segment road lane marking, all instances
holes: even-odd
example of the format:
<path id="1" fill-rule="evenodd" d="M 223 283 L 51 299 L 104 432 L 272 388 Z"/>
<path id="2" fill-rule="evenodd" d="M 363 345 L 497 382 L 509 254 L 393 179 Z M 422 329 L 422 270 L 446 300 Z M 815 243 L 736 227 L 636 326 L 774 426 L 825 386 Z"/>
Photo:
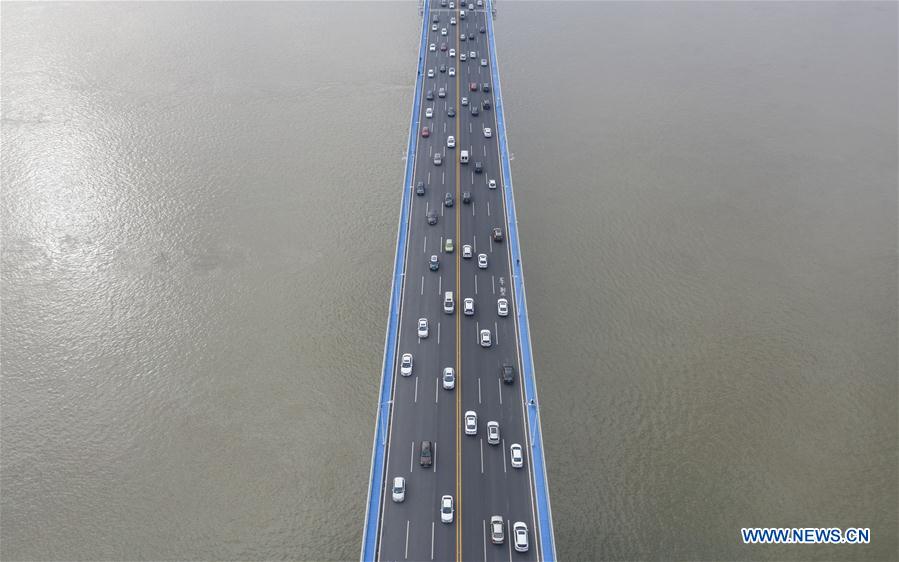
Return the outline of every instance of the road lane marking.
<path id="1" fill-rule="evenodd" d="M 479 438 L 480 448 L 480 464 L 481 474 L 485 473 L 484 472 L 483 453 L 483 438 Z"/>
<path id="2" fill-rule="evenodd" d="M 477 274 L 475 274 L 474 279 L 474 291 L 477 296 L 478 293 L 478 287 L 477 278 L 478 280 Z"/>
<path id="3" fill-rule="evenodd" d="M 511 534 L 511 521 L 507 519 L 506 524 L 507 522 L 507 531 L 506 535 L 509 539 L 508 542 L 509 562 L 512 562 L 512 545 L 511 545 L 513 538 Z"/>
<path id="4" fill-rule="evenodd" d="M 504 438 L 502 439 L 503 459 L 504 473 L 508 472 L 507 471 L 506 458 L 506 447 Z"/>
<path id="5" fill-rule="evenodd" d="M 473 235 L 472 239 L 473 241 L 472 245 L 473 247 L 473 253 L 476 253 L 477 251 L 476 235 Z"/>
<path id="6" fill-rule="evenodd" d="M 472 202 L 471 207 L 472 211 L 472 215 L 474 218 L 475 214 L 475 206 Z"/>
<path id="7" fill-rule="evenodd" d="M 414 472 L 413 471 L 414 458 L 415 446 L 415 441 L 412 441 L 411 449 L 410 454 L 410 473 Z"/>
<path id="8" fill-rule="evenodd" d="M 439 399 L 439 386 L 438 379 L 435 379 L 435 404 L 438 403 Z"/>
<path id="9" fill-rule="evenodd" d="M 408 559 L 408 552 L 409 532 L 410 522 L 408 519 L 407 522 L 406 529 L 405 544 L 404 559 Z"/>
<path id="10" fill-rule="evenodd" d="M 426 255 L 427 253 L 427 236 L 425 236 L 423 242 L 423 251 Z"/>
<path id="11" fill-rule="evenodd" d="M 433 468 L 433 472 L 436 473 L 437 463 L 437 443 L 436 440 L 433 444 L 433 462 L 432 464 Z"/>
<path id="12" fill-rule="evenodd" d="M 424 285 L 424 276 L 422 276 L 421 279 L 421 288 L 420 293 L 423 297 Z"/>
<path id="13" fill-rule="evenodd" d="M 455 427 L 456 435 L 456 497 L 458 516 L 458 520 L 456 524 L 456 542 L 455 557 L 456 562 L 462 562 L 462 511 L 461 446 L 462 432 L 461 423 L 461 398 L 462 394 L 461 385 L 461 324 L 460 315 L 456 316 L 456 371 L 457 375 Z M 461 163 L 459 158 L 454 158 L 455 170 L 456 198 L 459 199 L 459 193 L 461 185 Z M 461 261 L 460 252 L 456 252 L 456 295 L 460 294 L 461 284 Z M 461 213 L 456 213 L 456 238 L 461 240 Z M 456 73 L 455 94 L 457 101 L 460 94 L 460 75 Z M 456 137 L 461 139 L 460 130 L 461 116 L 455 120 L 456 128 Z M 455 35 L 455 46 L 457 51 L 461 52 L 459 36 L 458 31 Z M 458 19 L 461 23 L 461 16 L 457 11 Z M 462 10 L 460 5 L 456 10 Z"/>
<path id="14" fill-rule="evenodd" d="M 442 276 L 438 278 L 438 296 L 441 294 L 442 290 Z"/>
<path id="15" fill-rule="evenodd" d="M 436 522 L 432 521 L 431 536 L 431 560 L 435 559 L 434 558 L 434 533 L 435 523 Z"/>
<path id="16" fill-rule="evenodd" d="M 418 380 L 419 378 L 417 374 L 415 377 L 414 402 L 417 403 L 418 385 Z"/>
<path id="17" fill-rule="evenodd" d="M 483 545 L 484 561 L 486 562 L 487 560 L 487 553 L 486 532 L 486 520 L 482 520 L 483 536 Z"/>
<path id="18" fill-rule="evenodd" d="M 478 377 L 478 400 L 479 406 L 482 402 L 481 391 L 481 379 L 482 378 Z"/>
<path id="19" fill-rule="evenodd" d="M 493 251 L 493 241 L 492 236 L 487 240 L 489 240 L 490 252 L 492 255 Z"/>
<path id="20" fill-rule="evenodd" d="M 438 320 L 437 331 L 437 342 L 439 346 L 440 341 L 441 325 L 439 321 Z"/>
<path id="21" fill-rule="evenodd" d="M 495 340 L 495 345 L 497 345 L 499 344 L 498 339 L 498 326 L 496 320 L 494 323 L 494 331 L 496 335 Z M 438 332 L 439 330 L 439 323 L 438 325 Z"/>
<path id="22" fill-rule="evenodd" d="M 491 276 L 492 280 L 492 291 L 495 296 L 496 293 L 495 276 L 493 275 Z"/>
<path id="23" fill-rule="evenodd" d="M 498 377 L 497 381 L 499 390 L 499 404 L 502 405 L 502 382 Z"/>

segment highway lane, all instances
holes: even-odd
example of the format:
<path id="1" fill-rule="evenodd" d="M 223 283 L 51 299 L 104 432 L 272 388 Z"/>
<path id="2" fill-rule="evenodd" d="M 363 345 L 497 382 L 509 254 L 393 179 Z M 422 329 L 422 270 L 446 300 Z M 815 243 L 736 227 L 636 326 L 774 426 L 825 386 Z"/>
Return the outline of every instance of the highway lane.
<path id="1" fill-rule="evenodd" d="M 489 67 L 480 65 L 481 58 L 488 59 L 486 34 L 478 33 L 488 17 L 483 9 L 468 11 L 465 19 L 459 18 L 459 5 L 455 10 L 441 9 L 438 0 L 431 0 L 431 17 L 437 16 L 437 31 L 428 30 L 428 41 L 436 46 L 434 51 L 426 50 L 418 140 L 411 190 L 421 180 L 426 186 L 426 195 L 412 197 L 405 277 L 402 290 L 397 357 L 411 352 L 415 360 L 411 377 L 397 375 L 392 401 L 378 552 L 380 560 L 529 560 L 538 558 L 537 533 L 534 525 L 533 488 L 520 373 L 520 363 L 507 241 L 493 242 L 490 231 L 496 226 L 507 232 L 494 110 L 482 108 L 484 98 L 493 103 L 493 92 L 481 92 L 483 83 L 492 84 Z M 528 524 L 530 551 L 517 554 L 511 547 L 511 522 L 522 521 Z M 508 522 L 505 545 L 491 545 L 488 524 L 491 515 L 500 515 Z M 435 442 L 435 463 L 429 470 L 418 466 L 419 446 L 423 438 Z M 456 511 L 452 525 L 440 522 L 439 503 L 443 494 L 453 495 Z M 478 436 L 463 436 L 461 414 L 468 409 L 478 412 Z M 407 491 L 404 503 L 391 502 L 390 486 L 395 475 L 406 477 Z M 523 445 L 526 463 L 523 469 L 512 469 L 508 450 L 512 442 Z M 500 423 L 502 442 L 498 447 L 486 443 L 486 422 L 493 419 Z M 506 361 L 516 366 L 516 384 L 504 386 L 500 379 L 500 366 Z M 457 377 L 455 390 L 443 390 L 439 380 L 444 367 L 454 367 Z M 453 290 L 457 308 L 453 315 L 443 313 L 442 292 Z M 423 317 L 429 320 L 430 336 L 424 340 L 417 337 L 417 319 Z M 478 342 L 478 331 L 485 328 L 490 330 L 494 346 L 483 349 Z M 503 295 L 509 302 L 509 317 L 497 316 L 496 300 Z M 462 303 L 465 297 L 475 298 L 475 315 L 463 316 Z M 434 253 L 440 258 L 439 271 L 430 271 L 426 260 Z M 424 215 L 432 208 L 440 215 L 436 225 L 428 225 Z M 463 244 L 471 244 L 475 251 L 471 260 L 460 257 Z M 476 263 L 479 252 L 488 255 L 487 269 L 480 269 Z M 447 191 L 456 198 L 453 208 L 442 205 Z M 470 150 L 470 163 L 459 164 L 459 152 Z M 455 252 L 443 252 L 445 239 L 453 238 Z M 472 194 L 472 204 L 463 204 L 460 197 L 465 190 Z M 455 77 L 440 71 L 440 64 L 457 69 Z M 438 151 L 445 157 L 441 166 L 434 165 L 433 154 Z M 456 138 L 456 148 L 446 148 L 448 135 Z M 482 162 L 483 174 L 474 174 L 474 162 Z M 477 117 L 470 113 L 474 103 L 482 106 Z M 432 135 L 421 138 L 422 126 L 428 126 Z M 460 33 L 473 36 L 474 40 L 459 41 Z M 456 117 L 446 115 L 449 105 L 456 110 Z M 496 180 L 497 189 L 488 189 L 488 180 Z M 445 88 L 446 98 L 436 96 L 440 87 Z M 424 116 L 429 106 L 434 112 L 432 119 Z M 484 136 L 483 127 L 491 128 L 491 138 Z M 470 91 L 469 83 L 477 82 L 477 92 Z M 434 93 L 434 101 L 425 99 L 429 90 Z M 468 98 L 469 106 L 461 106 L 461 97 Z"/>

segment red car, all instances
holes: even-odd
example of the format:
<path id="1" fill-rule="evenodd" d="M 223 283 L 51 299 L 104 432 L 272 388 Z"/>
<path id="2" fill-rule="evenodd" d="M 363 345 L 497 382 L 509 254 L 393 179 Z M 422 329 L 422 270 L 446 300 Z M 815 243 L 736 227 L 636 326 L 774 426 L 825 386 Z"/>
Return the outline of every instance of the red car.
<path id="1" fill-rule="evenodd" d="M 447 50 L 447 46 L 446 43 L 441 43 L 440 48 L 441 51 L 445 51 Z"/>
<path id="2" fill-rule="evenodd" d="M 478 83 L 474 82 L 471 82 L 470 85 L 470 91 L 474 91 L 473 92 L 478 90 Z"/>
<path id="3" fill-rule="evenodd" d="M 429 137 L 430 133 L 428 127 L 423 127 L 421 133 L 422 137 Z"/>

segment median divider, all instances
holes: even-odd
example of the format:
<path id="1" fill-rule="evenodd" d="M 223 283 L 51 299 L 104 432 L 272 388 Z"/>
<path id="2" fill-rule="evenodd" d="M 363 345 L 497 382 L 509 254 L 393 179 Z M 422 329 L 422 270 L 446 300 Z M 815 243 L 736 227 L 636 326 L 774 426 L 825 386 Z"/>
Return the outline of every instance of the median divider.
<path id="1" fill-rule="evenodd" d="M 537 393 L 524 285 L 521 263 L 521 258 L 507 142 L 503 111 L 502 95 L 497 62 L 492 16 L 493 10 L 493 0 L 486 0 L 487 10 L 486 15 L 490 62 L 494 93 L 499 145 L 501 156 L 505 204 L 507 211 L 507 221 L 508 241 L 512 258 L 513 284 L 516 298 L 517 322 L 521 341 L 522 377 L 527 405 L 528 426 L 531 449 L 530 454 L 534 468 L 534 482 L 540 541 L 544 561 L 556 561 L 556 554 L 549 491 L 545 463 Z"/>
<path id="2" fill-rule="evenodd" d="M 390 399 L 392 395 L 395 373 L 394 369 L 402 291 L 405 273 L 405 257 L 408 237 L 411 203 L 412 181 L 417 143 L 417 132 L 420 115 L 419 101 L 421 97 L 429 17 L 429 1 L 425 0 L 423 10 L 421 40 L 406 159 L 406 164 L 402 194 L 402 205 L 399 222 L 389 309 L 388 325 L 385 340 L 384 355 L 379 392 L 368 493 L 366 503 L 366 511 L 360 557 L 363 562 L 374 561 L 376 555 L 386 458 L 386 444 L 389 428 L 391 408 Z"/>

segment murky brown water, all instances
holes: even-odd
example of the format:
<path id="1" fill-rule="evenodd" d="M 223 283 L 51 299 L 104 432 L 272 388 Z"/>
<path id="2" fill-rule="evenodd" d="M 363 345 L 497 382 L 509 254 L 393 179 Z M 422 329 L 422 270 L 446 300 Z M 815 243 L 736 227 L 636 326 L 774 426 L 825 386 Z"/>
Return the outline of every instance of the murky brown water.
<path id="1" fill-rule="evenodd" d="M 353 559 L 358 557 L 419 25 L 414 3 L 116 3 L 2 4 L 2 478 L 0 559 Z M 897 543 L 897 83 L 896 4 L 780 3 L 513 3 L 500 0 L 497 30 L 559 555 L 564 560 L 746 560 L 896 559 Z M 871 526 L 869 546 L 745 547 L 738 536 L 744 526 Z"/>

